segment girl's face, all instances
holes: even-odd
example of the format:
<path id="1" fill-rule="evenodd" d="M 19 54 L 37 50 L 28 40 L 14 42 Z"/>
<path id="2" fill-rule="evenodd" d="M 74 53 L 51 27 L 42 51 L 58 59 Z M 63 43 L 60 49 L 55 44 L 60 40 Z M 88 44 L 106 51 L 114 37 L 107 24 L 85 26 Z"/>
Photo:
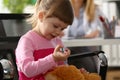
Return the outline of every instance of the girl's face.
<path id="1" fill-rule="evenodd" d="M 61 35 L 63 30 L 66 28 L 67 28 L 68 25 L 59 19 L 55 17 L 51 17 L 47 18 L 42 21 L 40 26 L 39 27 L 39 31 L 40 35 L 41 35 L 47 39 L 50 40 L 56 37 Z"/>

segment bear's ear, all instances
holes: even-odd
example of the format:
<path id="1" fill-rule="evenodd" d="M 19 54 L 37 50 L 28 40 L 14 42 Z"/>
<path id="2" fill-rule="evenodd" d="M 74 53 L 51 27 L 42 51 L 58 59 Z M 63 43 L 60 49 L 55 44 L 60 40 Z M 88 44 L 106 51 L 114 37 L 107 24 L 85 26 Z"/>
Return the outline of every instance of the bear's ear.
<path id="1" fill-rule="evenodd" d="M 44 76 L 45 80 L 59 80 L 56 78 L 58 77 L 54 75 L 50 72 L 49 72 Z"/>

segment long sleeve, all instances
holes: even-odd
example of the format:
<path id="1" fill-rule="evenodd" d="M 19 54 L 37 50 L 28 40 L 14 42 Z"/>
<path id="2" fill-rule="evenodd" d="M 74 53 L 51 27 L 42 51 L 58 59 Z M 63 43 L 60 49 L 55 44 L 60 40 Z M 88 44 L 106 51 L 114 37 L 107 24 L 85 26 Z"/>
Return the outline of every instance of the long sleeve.
<path id="1" fill-rule="evenodd" d="M 16 59 L 17 63 L 16 61 L 18 67 L 18 71 L 22 72 L 28 77 L 33 77 L 37 75 L 46 73 L 49 70 L 56 66 L 58 66 L 58 63 L 55 62 L 53 58 L 52 53 L 49 55 L 42 58 L 39 58 L 39 59 L 35 61 L 34 58 L 33 54 L 35 50 L 44 49 L 50 49 L 55 47 L 51 45 L 53 44 L 51 42 L 39 37 L 34 33 L 34 35 L 33 33 L 31 37 L 31 35 L 24 36 L 20 39 L 17 47 L 16 50 L 15 55 L 16 53 Z M 41 53 L 44 54 L 46 53 Z"/>
<path id="2" fill-rule="evenodd" d="M 34 61 L 33 53 L 34 49 L 32 44 L 31 46 L 31 43 L 29 39 L 23 39 L 25 40 L 21 40 L 18 45 L 19 45 L 16 50 L 16 55 L 17 61 L 18 69 L 28 76 L 28 77 L 32 77 L 36 75 L 45 73 L 47 71 L 53 67 L 57 65 L 56 64 L 54 60 L 53 59 L 52 55 L 49 55 L 44 58 L 39 59 L 38 61 Z"/>

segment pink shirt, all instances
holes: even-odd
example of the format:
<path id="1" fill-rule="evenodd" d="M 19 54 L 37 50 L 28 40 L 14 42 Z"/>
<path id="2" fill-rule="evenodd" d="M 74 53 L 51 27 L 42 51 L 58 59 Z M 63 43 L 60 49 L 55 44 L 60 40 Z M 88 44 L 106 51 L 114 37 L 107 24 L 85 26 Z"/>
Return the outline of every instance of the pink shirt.
<path id="1" fill-rule="evenodd" d="M 18 45 L 16 49 L 16 62 L 18 70 L 19 76 L 19 80 L 44 80 L 44 77 L 43 77 L 46 72 L 52 69 L 52 68 L 57 66 L 63 64 L 63 62 L 60 62 L 56 63 L 53 58 L 52 54 L 56 45 L 59 44 L 63 45 L 62 44 L 62 43 L 60 39 L 59 37 L 58 39 L 58 37 L 51 40 L 48 40 L 40 36 L 36 33 L 34 31 L 30 30 L 30 31 L 26 33 L 26 34 L 22 36 L 18 43 Z"/>

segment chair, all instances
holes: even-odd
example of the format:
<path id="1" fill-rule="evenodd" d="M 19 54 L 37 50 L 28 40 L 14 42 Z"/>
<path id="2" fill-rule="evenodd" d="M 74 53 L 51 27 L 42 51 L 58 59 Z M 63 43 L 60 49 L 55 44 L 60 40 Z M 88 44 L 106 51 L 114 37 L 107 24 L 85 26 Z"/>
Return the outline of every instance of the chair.
<path id="1" fill-rule="evenodd" d="M 14 66 L 15 69 L 15 79 L 17 77 L 17 67 L 16 67 L 16 63 L 15 63 L 15 55 L 14 55 L 14 49 L 12 49 L 12 47 L 8 43 L 10 43 L 10 40 L 13 43 L 13 41 L 15 41 L 16 39 L 12 37 L 8 37 L 6 36 L 5 29 L 4 29 L 4 25 L 3 25 L 2 20 L 0 20 L 0 43 L 2 44 L 0 46 L 2 46 L 2 48 L 0 48 L 0 61 L 1 59 L 7 59 L 7 60 L 10 60 Z M 3 76 L 2 74 L 3 72 L 2 71 L 0 72 L 0 80 L 2 79 Z M 0 64 L 0 69 L 2 69 L 2 65 Z M 7 44 L 7 46 L 3 46 Z M 11 79 L 8 79 L 8 80 L 11 80 Z M 7 47 L 9 47 L 8 49 Z M 4 78 L 3 80 L 5 80 Z M 17 40 L 19 40 L 17 39 Z"/>
<path id="2" fill-rule="evenodd" d="M 108 64 L 106 56 L 105 56 L 103 51 L 96 51 L 92 52 L 87 52 L 76 54 L 70 55 L 70 57 L 68 59 L 68 64 L 70 65 L 74 65 L 78 68 L 84 68 L 89 72 L 93 72 L 97 73 L 101 76 L 102 80 L 105 80 L 106 79 L 106 75 L 108 66 Z"/>
<path id="3" fill-rule="evenodd" d="M 13 26 L 9 26 L 9 24 L 5 22 L 7 19 L 7 21 L 10 20 L 21 21 L 25 19 L 29 14 L 0 14 L 0 59 L 6 59 L 11 61 L 15 68 L 15 75 L 13 80 L 18 80 L 18 76 L 16 63 L 15 56 L 15 52 L 14 52 L 17 45 L 19 39 L 21 35 L 22 34 L 24 33 L 22 32 L 23 30 L 19 33 L 22 33 L 16 36 L 12 35 L 8 35 L 10 34 L 6 31 L 7 27 L 11 27 Z M 24 31 L 28 30 L 30 28 L 26 27 Z M 4 25 L 7 24 L 8 24 L 8 26 Z M 5 24 L 2 23 L 4 22 Z M 10 80 L 9 78 L 8 80 Z M 6 26 L 6 29 L 5 28 Z M 0 79 L 1 80 L 1 77 Z"/>
<path id="4" fill-rule="evenodd" d="M 1 19 L 0 21 L 0 37 L 2 37 L 6 36 L 6 34 L 4 28 L 2 21 Z"/>
<path id="5" fill-rule="evenodd" d="M 0 65 L 0 79 L 3 80 L 3 68 L 1 62 Z"/>

